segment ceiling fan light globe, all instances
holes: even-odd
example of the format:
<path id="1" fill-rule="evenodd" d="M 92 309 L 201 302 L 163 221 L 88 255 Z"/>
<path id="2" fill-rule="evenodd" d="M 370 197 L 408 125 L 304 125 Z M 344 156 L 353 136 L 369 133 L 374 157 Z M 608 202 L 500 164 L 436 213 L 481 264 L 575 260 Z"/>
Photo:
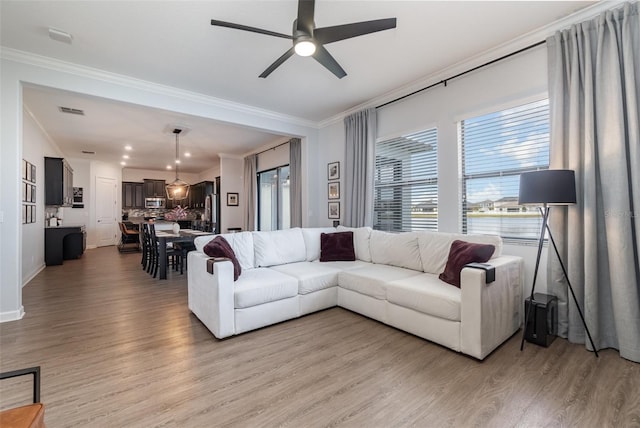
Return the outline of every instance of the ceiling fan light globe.
<path id="1" fill-rule="evenodd" d="M 295 43 L 294 49 L 297 55 L 302 56 L 310 56 L 314 54 L 316 50 L 316 45 L 312 41 L 306 40 L 302 40 Z"/>

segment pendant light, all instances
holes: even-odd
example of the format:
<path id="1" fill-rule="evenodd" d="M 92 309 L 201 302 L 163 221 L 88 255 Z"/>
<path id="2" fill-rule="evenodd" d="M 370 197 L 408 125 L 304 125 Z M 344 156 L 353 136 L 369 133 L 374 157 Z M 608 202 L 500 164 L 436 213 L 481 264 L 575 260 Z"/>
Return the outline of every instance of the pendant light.
<path id="1" fill-rule="evenodd" d="M 177 128 L 172 131 L 175 135 L 176 142 L 175 144 L 176 148 L 175 167 L 176 176 L 175 180 L 166 186 L 166 190 L 167 198 L 176 201 L 182 200 L 187 198 L 189 193 L 190 188 L 189 184 L 179 179 L 178 175 L 179 169 L 180 160 L 179 153 L 179 134 L 183 131 Z"/>

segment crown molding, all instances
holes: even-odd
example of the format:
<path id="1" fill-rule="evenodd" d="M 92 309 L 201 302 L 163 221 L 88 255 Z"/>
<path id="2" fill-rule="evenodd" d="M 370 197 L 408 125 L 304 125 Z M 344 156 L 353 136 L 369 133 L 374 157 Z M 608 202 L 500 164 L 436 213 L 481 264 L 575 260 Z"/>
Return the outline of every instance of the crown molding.
<path id="1" fill-rule="evenodd" d="M 102 81 L 134 89 L 145 91 L 233 111 L 240 113 L 254 115 L 265 119 L 281 121 L 289 124 L 318 129 L 318 123 L 313 121 L 235 102 L 173 87 L 102 70 L 56 59 L 28 52 L 0 46 L 0 58 L 15 62 Z"/>
<path id="2" fill-rule="evenodd" d="M 318 123 L 319 128 L 329 126 L 343 120 L 346 116 L 365 109 L 375 107 L 438 82 L 487 62 L 523 48 L 540 41 L 544 40 L 556 32 L 564 29 L 576 23 L 592 19 L 601 13 L 628 2 L 624 0 L 604 0 L 596 2 L 592 5 L 580 10 L 537 29 L 524 34 L 508 42 L 499 45 L 445 68 L 353 107 Z"/>

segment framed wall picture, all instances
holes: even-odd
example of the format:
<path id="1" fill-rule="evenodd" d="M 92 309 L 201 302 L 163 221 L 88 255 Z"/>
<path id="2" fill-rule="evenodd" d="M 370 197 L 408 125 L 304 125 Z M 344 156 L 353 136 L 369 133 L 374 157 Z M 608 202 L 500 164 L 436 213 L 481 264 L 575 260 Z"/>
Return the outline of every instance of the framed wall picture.
<path id="1" fill-rule="evenodd" d="M 328 202 L 328 218 L 331 219 L 339 219 L 340 217 L 340 203 L 338 202 Z"/>
<path id="2" fill-rule="evenodd" d="M 340 197 L 340 182 L 329 182 L 328 185 L 328 199 L 339 199 Z"/>
<path id="3" fill-rule="evenodd" d="M 34 164 L 30 164 L 31 172 L 31 179 L 30 181 L 34 183 L 36 182 L 36 167 Z"/>
<path id="4" fill-rule="evenodd" d="M 23 158 L 22 163 L 22 179 L 25 180 L 27 179 L 27 168 L 29 163 L 25 160 Z"/>
<path id="5" fill-rule="evenodd" d="M 328 180 L 332 180 L 339 179 L 340 177 L 340 163 L 338 162 L 333 162 L 328 164 Z"/>
<path id="6" fill-rule="evenodd" d="M 227 206 L 238 206 L 239 204 L 239 194 L 237 193 L 227 193 Z"/>

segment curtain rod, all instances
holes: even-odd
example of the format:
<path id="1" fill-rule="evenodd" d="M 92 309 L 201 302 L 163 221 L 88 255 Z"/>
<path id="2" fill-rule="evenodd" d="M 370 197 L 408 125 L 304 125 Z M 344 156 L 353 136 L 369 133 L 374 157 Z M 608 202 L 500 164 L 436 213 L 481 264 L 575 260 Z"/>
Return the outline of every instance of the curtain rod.
<path id="1" fill-rule="evenodd" d="M 378 109 L 381 108 L 409 97 L 439 85 L 442 84 L 446 87 L 448 81 L 452 80 L 477 70 L 518 54 L 546 43 L 546 39 L 533 44 L 490 61 L 472 68 L 440 81 L 415 91 L 379 105 L 374 108 Z"/>
<path id="2" fill-rule="evenodd" d="M 289 144 L 291 140 L 288 140 L 275 146 L 264 150 L 253 154 L 253 155 L 257 155 L 256 156 L 269 151 L 271 150 L 275 150 L 277 148 L 286 144 Z"/>

